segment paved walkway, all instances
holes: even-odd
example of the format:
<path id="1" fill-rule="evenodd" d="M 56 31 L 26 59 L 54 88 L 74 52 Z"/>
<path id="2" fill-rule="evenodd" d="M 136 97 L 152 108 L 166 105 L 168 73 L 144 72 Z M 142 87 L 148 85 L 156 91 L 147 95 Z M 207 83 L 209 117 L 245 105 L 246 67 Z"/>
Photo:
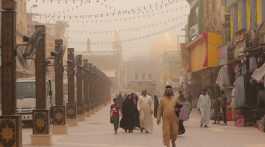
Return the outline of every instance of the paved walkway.
<path id="1" fill-rule="evenodd" d="M 161 126 L 155 126 L 153 134 L 142 134 L 137 131 L 132 134 L 125 134 L 121 129 L 118 135 L 114 135 L 112 127 L 109 123 L 108 108 L 105 109 L 92 116 L 85 121 L 80 123 L 78 127 L 69 128 L 68 135 L 57 136 L 53 136 L 54 147 L 162 147 L 161 132 Z M 230 126 L 211 126 L 207 129 L 203 129 L 199 127 L 199 121 L 198 114 L 194 113 L 191 120 L 186 123 L 187 131 L 185 135 L 178 138 L 177 142 L 177 146 L 182 147 L 265 147 L 265 133 L 263 133 L 254 128 L 238 128 Z M 27 147 L 31 147 L 29 138 L 31 131 L 29 130 L 24 130 L 23 133 L 23 144 Z"/>

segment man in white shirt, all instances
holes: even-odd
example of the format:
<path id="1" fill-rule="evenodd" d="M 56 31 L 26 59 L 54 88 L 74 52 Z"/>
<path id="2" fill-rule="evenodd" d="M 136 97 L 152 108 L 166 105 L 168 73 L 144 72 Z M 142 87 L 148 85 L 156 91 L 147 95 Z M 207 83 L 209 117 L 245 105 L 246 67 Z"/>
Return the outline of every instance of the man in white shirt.
<path id="1" fill-rule="evenodd" d="M 201 114 L 201 125 L 199 126 L 207 128 L 210 121 L 211 104 L 211 100 L 206 90 L 203 90 L 200 96 L 199 97 L 198 103 L 197 104 L 197 108 L 200 110 Z"/>
<path id="2" fill-rule="evenodd" d="M 140 115 L 140 123 L 141 131 L 145 130 L 146 133 L 151 133 L 153 129 L 153 108 L 154 110 L 153 105 L 153 101 L 151 97 L 152 96 L 147 95 L 147 91 L 145 89 L 142 93 L 142 94 L 139 99 L 138 104 L 138 108 Z"/>

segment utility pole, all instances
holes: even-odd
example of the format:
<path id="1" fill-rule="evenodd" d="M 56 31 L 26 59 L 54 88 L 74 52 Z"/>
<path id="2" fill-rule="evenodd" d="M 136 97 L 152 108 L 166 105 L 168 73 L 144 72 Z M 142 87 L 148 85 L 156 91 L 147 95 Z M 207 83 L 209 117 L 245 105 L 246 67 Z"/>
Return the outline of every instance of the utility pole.
<path id="1" fill-rule="evenodd" d="M 74 52 L 74 48 L 69 48 L 68 50 L 67 67 L 68 86 L 68 95 L 67 112 L 67 121 L 68 125 L 72 126 L 76 126 L 77 124 L 77 120 L 76 122 L 77 116 L 77 107 L 75 95 L 75 65 Z"/>
<path id="2" fill-rule="evenodd" d="M 47 65 L 45 51 L 46 53 L 45 40 L 46 34 L 46 30 L 44 25 L 37 25 L 39 26 L 35 26 L 35 30 L 37 33 L 39 38 L 39 42 L 36 42 L 36 46 L 35 46 L 37 49 L 35 61 L 35 66 L 36 96 L 36 108 L 33 112 L 33 127 L 32 144 L 35 145 L 49 145 L 51 144 L 50 127 L 49 114 L 49 110 L 47 109 L 47 105 L 46 84 L 46 69 Z"/>
<path id="3" fill-rule="evenodd" d="M 84 96 L 85 110 L 88 117 L 89 115 L 89 111 L 90 109 L 89 110 L 90 103 L 89 105 L 90 101 L 89 96 L 90 91 L 89 93 L 90 80 L 89 77 L 90 79 L 89 67 L 90 67 L 87 59 L 85 59 L 84 62 L 83 70 L 84 72 L 83 76 L 84 80 L 83 85 L 84 83 L 83 87 L 84 85 Z"/>
<path id="4" fill-rule="evenodd" d="M 16 53 L 16 4 L 15 0 L 2 0 L 2 15 L 1 21 L 2 25 L 1 30 L 1 38 L 2 68 L 1 66 L 2 73 L 1 77 L 2 99 L 2 115 L 0 118 L 0 130 L 1 134 L 0 141 L 0 146 L 7 147 L 22 147 L 22 136 L 21 121 L 21 117 L 16 115 L 16 57 L 15 59 Z"/>
<path id="5" fill-rule="evenodd" d="M 82 68 L 82 55 L 78 55 L 76 58 L 77 74 L 76 72 L 77 88 L 77 112 L 78 116 L 77 116 L 79 121 L 84 121 L 85 119 L 84 113 L 83 96 L 83 85 Z"/>
<path id="6" fill-rule="evenodd" d="M 55 104 L 57 105 L 52 108 L 53 122 L 54 127 L 53 129 L 53 133 L 56 134 L 65 134 L 67 133 L 66 122 L 66 117 L 64 101 L 63 84 L 63 74 L 64 70 L 63 63 L 63 51 L 64 53 L 63 41 L 62 39 L 59 39 L 55 40 L 55 53 L 54 51 L 55 59 Z"/>

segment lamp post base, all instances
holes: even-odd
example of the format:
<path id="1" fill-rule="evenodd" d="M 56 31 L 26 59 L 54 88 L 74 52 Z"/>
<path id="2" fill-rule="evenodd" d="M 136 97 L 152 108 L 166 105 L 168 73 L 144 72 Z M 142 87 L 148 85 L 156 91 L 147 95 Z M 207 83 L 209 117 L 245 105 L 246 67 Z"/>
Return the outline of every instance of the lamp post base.
<path id="1" fill-rule="evenodd" d="M 60 125 L 62 126 L 58 125 L 57 127 L 57 125 L 53 127 L 52 130 L 53 134 L 58 135 L 63 135 L 67 134 L 68 131 L 66 130 L 68 130 L 66 125 Z"/>
<path id="2" fill-rule="evenodd" d="M 31 144 L 33 145 L 37 145 L 48 146 L 52 144 L 52 136 L 50 135 L 32 135 L 31 138 Z"/>
<path id="3" fill-rule="evenodd" d="M 78 125 L 78 123 L 77 119 L 67 119 L 67 125 L 71 127 L 79 126 Z"/>
<path id="4" fill-rule="evenodd" d="M 21 117 L 16 115 L 3 115 L 5 116 L 0 116 L 0 131 L 1 135 L 0 142 L 0 146 L 7 147 L 5 146 L 18 147 L 22 147 L 22 134 L 21 121 Z"/>

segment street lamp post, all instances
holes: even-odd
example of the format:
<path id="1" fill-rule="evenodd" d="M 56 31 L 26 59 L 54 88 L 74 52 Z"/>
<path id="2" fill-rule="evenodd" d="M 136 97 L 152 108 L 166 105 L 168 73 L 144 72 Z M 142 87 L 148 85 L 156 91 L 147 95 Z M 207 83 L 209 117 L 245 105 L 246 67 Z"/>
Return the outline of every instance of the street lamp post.
<path id="1" fill-rule="evenodd" d="M 77 107 L 75 95 L 75 65 L 74 52 L 74 48 L 69 48 L 68 51 L 67 68 L 68 86 L 68 95 L 67 112 L 67 122 L 69 126 L 76 126 L 77 124 L 77 120 L 76 122 L 77 116 Z"/>
<path id="2" fill-rule="evenodd" d="M 87 116 L 89 116 L 89 105 L 90 101 L 89 96 L 90 91 L 89 90 L 90 82 L 89 67 L 90 67 L 87 59 L 85 59 L 84 62 L 84 67 L 83 65 L 84 72 L 83 76 L 84 80 L 83 85 L 84 83 L 83 87 L 84 85 L 84 95 L 85 111 Z"/>
<path id="3" fill-rule="evenodd" d="M 49 145 L 51 144 L 50 125 L 49 114 L 49 110 L 47 109 L 47 105 L 46 84 L 46 71 L 47 65 L 45 52 L 46 52 L 45 44 L 45 40 L 46 34 L 45 36 L 46 29 L 45 31 L 45 26 L 41 25 L 39 25 L 35 27 L 35 31 L 37 32 L 39 38 L 38 40 L 40 41 L 36 42 L 36 49 L 37 47 L 35 62 L 35 69 L 36 89 L 36 108 L 33 112 L 33 127 L 32 144 L 35 145 Z"/>
<path id="4" fill-rule="evenodd" d="M 55 58 L 55 100 L 56 106 L 52 107 L 53 125 L 54 125 L 53 132 L 55 134 L 66 134 L 67 132 L 66 121 L 66 117 L 64 101 L 63 84 L 63 74 L 64 70 L 63 63 L 63 51 L 64 53 L 63 45 L 63 41 L 62 39 L 59 39 L 55 40 L 55 50 L 54 54 Z"/>
<path id="5" fill-rule="evenodd" d="M 16 4 L 15 0 L 2 0 L 2 10 L 3 8 L 1 21 L 2 25 L 1 28 L 2 61 L 2 68 L 1 66 L 2 73 L 1 77 L 2 99 L 2 115 L 0 118 L 0 129 L 1 135 L 0 142 L 0 146 L 7 147 L 7 146 L 18 147 L 22 147 L 22 139 L 21 118 L 16 115 L 16 57 L 15 59 L 16 53 Z"/>
<path id="6" fill-rule="evenodd" d="M 82 67 L 82 55 L 77 55 L 76 60 L 77 71 L 76 75 L 77 85 L 77 114 L 78 114 L 77 116 L 79 121 L 84 121 L 85 119 L 84 112 L 83 95 L 83 84 Z"/>

